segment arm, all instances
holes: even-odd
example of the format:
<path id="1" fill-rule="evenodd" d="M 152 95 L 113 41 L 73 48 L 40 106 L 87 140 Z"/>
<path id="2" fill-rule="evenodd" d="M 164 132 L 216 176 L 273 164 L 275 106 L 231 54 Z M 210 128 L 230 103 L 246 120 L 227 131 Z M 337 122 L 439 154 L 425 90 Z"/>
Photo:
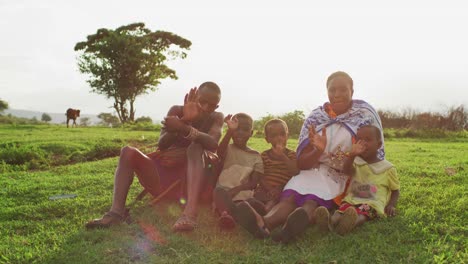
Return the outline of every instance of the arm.
<path id="1" fill-rule="evenodd" d="M 396 214 L 396 207 L 397 201 L 399 197 L 400 191 L 398 190 L 393 190 L 392 192 L 391 190 L 391 195 L 390 200 L 388 204 L 385 208 L 385 213 L 389 216 L 395 216 Z"/>
<path id="2" fill-rule="evenodd" d="M 166 117 L 165 122 L 166 126 L 169 126 L 169 122 L 171 127 L 178 133 L 185 137 L 189 136 L 192 130 L 196 130 L 196 136 L 189 138 L 193 142 L 201 144 L 204 149 L 214 152 L 216 152 L 218 146 L 218 142 L 222 134 L 223 116 L 221 113 L 216 113 L 214 119 L 213 125 L 207 133 L 202 132 L 194 128 L 177 117 L 172 116 L 170 117 Z"/>
<path id="3" fill-rule="evenodd" d="M 217 150 L 217 153 L 221 160 L 224 160 L 226 156 L 226 154 L 227 148 L 232 137 L 232 131 L 231 131 L 228 129 L 226 133 L 220 143 Z"/>
<path id="4" fill-rule="evenodd" d="M 163 122 L 165 128 L 160 138 L 160 143 L 163 143 L 163 149 L 168 147 L 174 143 L 178 134 L 185 137 L 189 136 L 189 139 L 202 145 L 205 150 L 216 151 L 221 133 L 223 122 L 223 115 L 220 113 L 214 113 L 215 116 L 213 124 L 208 133 L 201 132 L 191 126 L 190 124 L 199 117 L 201 108 L 198 99 L 198 92 L 196 88 L 192 88 L 188 94 L 186 94 L 183 107 L 178 106 L 173 111 L 169 111 L 168 115 Z M 171 131 L 172 135 L 166 133 Z"/>
<path id="5" fill-rule="evenodd" d="M 345 160 L 343 168 L 343 172 L 347 175 L 352 176 L 354 176 L 355 172 L 355 168 L 353 166 L 354 161 L 355 157 L 363 153 L 365 150 L 364 142 L 360 140 L 359 141 L 352 145 L 352 148 L 349 155 Z"/>
<path id="6" fill-rule="evenodd" d="M 166 127 L 167 126 L 163 126 L 161 130 L 160 135 L 158 142 L 158 148 L 162 150 L 169 148 L 172 144 L 174 144 L 177 138 L 178 133 L 175 131 L 170 132 Z M 180 106 L 172 106 L 169 111 L 168 110 L 167 116 L 177 116 L 181 115 L 182 111 L 182 107 Z"/>
<path id="7" fill-rule="evenodd" d="M 221 160 L 225 160 L 226 154 L 227 148 L 231 139 L 233 135 L 233 132 L 238 126 L 237 118 L 232 120 L 231 121 L 232 115 L 229 114 L 224 118 L 224 122 L 227 124 L 228 128 L 225 135 L 224 136 L 219 145 L 217 151 L 217 153 Z"/>
<path id="8" fill-rule="evenodd" d="M 327 143 L 326 128 L 324 127 L 322 131 L 322 135 L 317 134 L 314 126 L 309 126 L 309 145 L 305 147 L 298 157 L 298 165 L 299 169 L 304 170 L 310 169 L 314 167 L 318 167 L 319 163 L 319 159 L 322 154 L 323 153 Z"/>
<path id="9" fill-rule="evenodd" d="M 262 174 L 256 171 L 253 171 L 251 175 L 249 176 L 249 180 L 246 182 L 238 186 L 232 188 L 228 191 L 231 196 L 232 197 L 233 197 L 239 193 L 239 192 L 247 190 L 251 190 L 255 189 L 258 184 L 260 179 L 262 176 Z"/>
<path id="10" fill-rule="evenodd" d="M 288 174 L 292 175 L 296 175 L 299 174 L 299 170 L 296 159 L 290 159 L 284 152 L 285 148 L 285 144 L 277 144 L 272 147 L 272 155 L 274 155 L 275 159 L 277 159 L 283 162 L 286 166 Z"/>
<path id="11" fill-rule="evenodd" d="M 203 146 L 204 149 L 214 152 L 216 152 L 218 145 L 219 139 L 221 138 L 223 122 L 223 117 L 224 117 L 222 113 L 216 113 L 215 115 L 213 124 L 208 133 L 199 132 L 199 133 L 198 137 L 193 141 L 199 143 Z"/>
<path id="12" fill-rule="evenodd" d="M 351 155 L 347 158 L 346 158 L 343 166 L 343 170 L 344 174 L 351 176 L 354 176 L 355 172 L 355 168 L 353 166 L 354 160 L 356 156 L 351 156 Z"/>
<path id="13" fill-rule="evenodd" d="M 318 161 L 323 152 L 308 144 L 300 154 L 297 161 L 298 165 L 298 168 L 302 170 L 306 170 L 310 169 L 314 167 L 318 167 L 319 163 Z"/>

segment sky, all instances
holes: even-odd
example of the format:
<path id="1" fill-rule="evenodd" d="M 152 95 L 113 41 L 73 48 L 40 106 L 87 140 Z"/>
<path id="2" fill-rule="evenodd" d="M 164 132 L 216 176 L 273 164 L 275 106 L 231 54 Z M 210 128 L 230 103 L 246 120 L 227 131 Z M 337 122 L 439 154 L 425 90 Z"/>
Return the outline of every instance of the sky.
<path id="1" fill-rule="evenodd" d="M 310 111 L 328 100 L 325 83 L 331 73 L 340 70 L 349 73 L 354 80 L 354 98 L 368 101 L 377 109 L 397 111 L 410 108 L 420 111 L 446 111 L 450 106 L 468 105 L 468 4 L 463 1 L 283 1 L 205 1 L 158 1 L 102 1 L 92 0 L 68 1 L 0 0 L 0 99 L 8 102 L 11 108 L 63 114 L 70 107 L 80 109 L 83 114 L 98 114 L 102 112 L 113 112 L 112 101 L 90 91 L 86 76 L 78 71 L 77 62 L 78 53 L 73 50 L 76 43 L 84 40 L 100 28 L 112 29 L 135 22 L 144 22 L 149 29 L 169 31 L 188 39 L 192 42 L 187 58 L 172 61 L 168 63 L 177 73 L 179 80 L 164 80 L 156 91 L 136 99 L 136 116 L 148 116 L 161 121 L 171 105 L 183 103 L 183 97 L 188 90 L 206 81 L 215 81 L 223 89 L 219 110 L 225 113 L 245 112 L 257 118 L 270 114 L 281 114 L 295 110 Z"/>

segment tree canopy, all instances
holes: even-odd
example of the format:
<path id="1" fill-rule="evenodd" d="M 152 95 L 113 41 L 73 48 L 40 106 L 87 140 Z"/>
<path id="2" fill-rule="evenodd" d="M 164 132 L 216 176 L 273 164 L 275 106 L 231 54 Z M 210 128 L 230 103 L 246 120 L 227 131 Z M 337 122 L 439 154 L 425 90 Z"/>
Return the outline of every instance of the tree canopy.
<path id="1" fill-rule="evenodd" d="M 51 116 L 49 114 L 45 113 L 43 113 L 41 117 L 41 121 L 48 122 L 52 120 Z"/>
<path id="2" fill-rule="evenodd" d="M 7 107 L 9 107 L 7 102 L 0 99 L 0 112 L 3 112 L 5 110 L 9 108 Z"/>
<path id="3" fill-rule="evenodd" d="M 119 123 L 119 121 L 118 117 L 115 116 L 110 113 L 100 113 L 97 117 L 101 119 L 101 124 L 108 126 L 111 125 L 113 126 Z"/>
<path id="4" fill-rule="evenodd" d="M 136 110 L 134 103 L 137 96 L 156 90 L 162 79 L 168 78 L 177 79 L 176 72 L 165 64 L 169 60 L 187 57 L 186 51 L 190 49 L 192 43 L 188 40 L 170 32 L 162 31 L 152 31 L 145 27 L 144 23 L 134 23 L 114 29 L 99 29 L 96 34 L 89 35 L 86 41 L 80 42 L 75 45 L 75 51 L 79 51 L 78 64 L 80 72 L 90 75 L 88 81 L 92 91 L 114 100 L 113 106 L 117 113 L 119 120 L 123 123 L 134 120 Z"/>

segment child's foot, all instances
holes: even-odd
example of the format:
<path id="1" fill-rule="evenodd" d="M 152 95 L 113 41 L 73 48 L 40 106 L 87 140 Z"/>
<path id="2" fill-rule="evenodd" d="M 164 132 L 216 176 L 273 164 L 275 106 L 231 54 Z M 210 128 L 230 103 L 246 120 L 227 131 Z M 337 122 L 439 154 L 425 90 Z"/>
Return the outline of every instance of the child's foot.
<path id="1" fill-rule="evenodd" d="M 277 239 L 286 244 L 288 243 L 297 236 L 301 234 L 305 231 L 309 224 L 309 217 L 306 211 L 302 208 L 298 208 L 291 213 L 288 217 L 286 222 L 282 228 L 279 237 L 272 238 L 276 241 L 278 241 Z"/>
<path id="2" fill-rule="evenodd" d="M 219 221 L 219 227 L 223 230 L 230 230 L 234 228 L 236 224 L 234 218 L 225 211 L 223 212 L 222 212 L 220 217 L 218 221 Z"/>
<path id="3" fill-rule="evenodd" d="M 264 239 L 269 236 L 269 232 L 265 225 L 262 218 L 247 202 L 243 201 L 237 205 L 234 211 L 234 217 L 237 223 L 257 238 Z"/>
<path id="4" fill-rule="evenodd" d="M 220 187 L 216 187 L 214 191 L 214 196 L 213 194 L 215 206 L 218 210 L 226 210 L 228 214 L 232 215 L 235 207 L 235 205 L 232 199 L 227 190 L 224 189 Z"/>
<path id="5" fill-rule="evenodd" d="M 196 217 L 189 216 L 184 214 L 182 214 L 176 221 L 172 227 L 172 231 L 175 232 L 189 232 L 194 230 L 197 226 L 197 224 Z"/>
<path id="6" fill-rule="evenodd" d="M 88 222 L 85 226 L 87 229 L 106 228 L 125 222 L 128 224 L 131 222 L 130 218 L 129 211 L 127 208 L 124 213 L 124 215 L 121 215 L 112 211 L 105 213 L 103 217 L 99 219 L 95 219 Z"/>
<path id="7" fill-rule="evenodd" d="M 340 220 L 337 224 L 335 228 L 335 232 L 340 235 L 343 236 L 350 232 L 355 226 L 358 218 L 358 215 L 354 207 L 348 207 L 344 212 Z"/>
<path id="8" fill-rule="evenodd" d="M 327 233 L 329 230 L 329 223 L 330 215 L 328 209 L 323 206 L 319 206 L 315 211 L 315 214 L 316 224 L 318 228 L 318 230 L 322 233 Z"/>

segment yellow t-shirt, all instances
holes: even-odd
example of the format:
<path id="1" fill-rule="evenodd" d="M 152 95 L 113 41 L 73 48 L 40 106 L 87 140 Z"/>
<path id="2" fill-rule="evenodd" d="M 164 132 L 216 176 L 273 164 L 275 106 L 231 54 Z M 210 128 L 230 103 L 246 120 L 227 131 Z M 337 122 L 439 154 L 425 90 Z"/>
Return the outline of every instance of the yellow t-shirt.
<path id="1" fill-rule="evenodd" d="M 234 145 L 230 144 L 227 149 L 226 156 L 224 163 L 223 169 L 218 179 L 218 183 L 217 185 L 227 189 L 230 189 L 237 186 L 249 181 L 249 177 L 253 171 L 256 171 L 263 174 L 264 170 L 263 163 L 260 153 L 253 151 L 247 151 L 240 149 Z M 247 190 L 239 192 L 232 200 L 245 200 L 249 198 L 253 197 L 253 190 Z"/>
<path id="2" fill-rule="evenodd" d="M 356 157 L 353 166 L 356 171 L 355 175 L 352 177 L 350 186 L 349 186 L 347 194 L 343 201 L 354 205 L 361 204 L 367 204 L 376 210 L 379 216 L 385 216 L 384 210 L 389 201 L 391 195 L 391 191 L 400 189 L 400 185 L 396 170 L 390 162 L 383 160 L 375 163 L 369 164 L 360 157 Z"/>

